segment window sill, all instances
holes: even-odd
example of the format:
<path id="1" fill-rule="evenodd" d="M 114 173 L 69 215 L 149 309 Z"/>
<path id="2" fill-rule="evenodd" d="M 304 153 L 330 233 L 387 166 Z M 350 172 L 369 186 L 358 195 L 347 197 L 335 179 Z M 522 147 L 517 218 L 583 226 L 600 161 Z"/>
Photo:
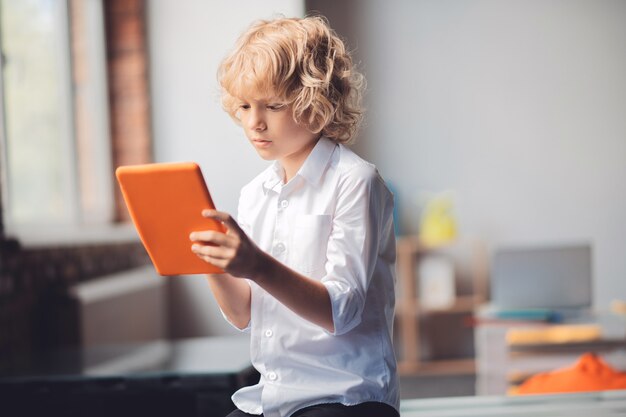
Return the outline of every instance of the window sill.
<path id="1" fill-rule="evenodd" d="M 140 240 L 137 232 L 132 223 L 126 223 L 117 225 L 102 225 L 78 226 L 74 225 L 68 226 L 33 226 L 7 227 L 6 236 L 9 239 L 16 239 L 19 243 L 20 247 L 27 248 L 47 247 L 56 246 L 67 246 L 101 244 L 139 242 Z"/>

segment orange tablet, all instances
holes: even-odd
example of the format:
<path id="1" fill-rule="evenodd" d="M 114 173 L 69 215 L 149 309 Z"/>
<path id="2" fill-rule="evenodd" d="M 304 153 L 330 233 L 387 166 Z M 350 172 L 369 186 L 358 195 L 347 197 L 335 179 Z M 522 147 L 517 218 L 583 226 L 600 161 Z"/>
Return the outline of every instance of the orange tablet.
<path id="1" fill-rule="evenodd" d="M 213 229 L 224 232 L 225 228 L 220 222 L 205 218 L 201 214 L 202 210 L 215 208 L 199 167 L 195 162 L 182 162 L 178 163 L 159 163 L 118 167 L 115 173 L 132 220 L 147 251 L 159 275 L 173 275 L 211 273 L 223 273 L 222 270 L 198 258 L 191 250 L 192 243 L 189 239 L 190 232 Z"/>

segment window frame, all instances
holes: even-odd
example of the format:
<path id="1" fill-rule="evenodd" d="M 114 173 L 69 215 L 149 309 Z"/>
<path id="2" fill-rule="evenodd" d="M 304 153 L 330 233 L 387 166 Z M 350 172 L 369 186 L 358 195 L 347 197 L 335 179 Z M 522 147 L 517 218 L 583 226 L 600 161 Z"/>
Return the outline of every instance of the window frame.
<path id="1" fill-rule="evenodd" d="M 76 32 L 71 20 L 71 9 L 73 0 L 58 0 L 55 19 L 61 32 L 60 52 L 65 58 L 61 62 L 63 106 L 67 110 L 62 118 L 62 130 L 64 139 L 61 145 L 65 168 L 63 194 L 70 200 L 68 220 L 52 223 L 35 222 L 19 223 L 12 218 L 11 201 L 8 144 L 5 116 L 6 107 L 4 85 L 4 60 L 0 49 L 0 142 L 0 180 L 2 224 L 4 237 L 17 239 L 22 246 L 42 246 L 120 241 L 135 241 L 139 238 L 131 223 L 115 223 L 115 200 L 113 174 L 112 140 L 110 130 L 104 6 L 102 0 L 88 0 L 80 3 L 80 11 L 83 22 L 81 33 Z M 73 36 L 82 36 L 89 46 L 83 49 L 82 65 L 87 65 L 92 77 L 87 88 L 75 85 Z M 87 127 L 88 137 L 78 138 L 78 110 L 88 114 L 94 121 Z M 96 202 L 86 208 L 84 188 L 95 185 L 97 189 L 92 195 Z M 81 158 L 85 158 L 93 163 L 87 168 L 81 165 Z M 77 109 L 80 99 L 87 109 Z M 0 37 L 0 48 L 4 45 Z"/>

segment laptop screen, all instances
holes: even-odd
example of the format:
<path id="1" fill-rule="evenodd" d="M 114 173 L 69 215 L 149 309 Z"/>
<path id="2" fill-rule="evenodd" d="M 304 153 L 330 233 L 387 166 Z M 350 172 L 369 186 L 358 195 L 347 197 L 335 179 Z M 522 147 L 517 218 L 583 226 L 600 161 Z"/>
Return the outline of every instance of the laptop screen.
<path id="1" fill-rule="evenodd" d="M 499 308 L 574 308 L 590 306 L 592 301 L 592 257 L 590 244 L 542 247 L 530 248 L 502 248 L 494 253 L 491 284 L 492 303 Z"/>

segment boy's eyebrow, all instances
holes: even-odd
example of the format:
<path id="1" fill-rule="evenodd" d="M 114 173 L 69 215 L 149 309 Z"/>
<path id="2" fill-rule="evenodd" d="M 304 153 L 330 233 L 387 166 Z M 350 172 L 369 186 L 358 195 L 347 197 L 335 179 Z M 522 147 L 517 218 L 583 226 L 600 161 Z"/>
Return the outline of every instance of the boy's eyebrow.
<path id="1" fill-rule="evenodd" d="M 283 98 L 277 97 L 260 97 L 258 98 L 239 98 L 237 99 L 241 102 L 255 102 L 262 103 L 281 104 L 286 104 L 287 100 Z"/>

